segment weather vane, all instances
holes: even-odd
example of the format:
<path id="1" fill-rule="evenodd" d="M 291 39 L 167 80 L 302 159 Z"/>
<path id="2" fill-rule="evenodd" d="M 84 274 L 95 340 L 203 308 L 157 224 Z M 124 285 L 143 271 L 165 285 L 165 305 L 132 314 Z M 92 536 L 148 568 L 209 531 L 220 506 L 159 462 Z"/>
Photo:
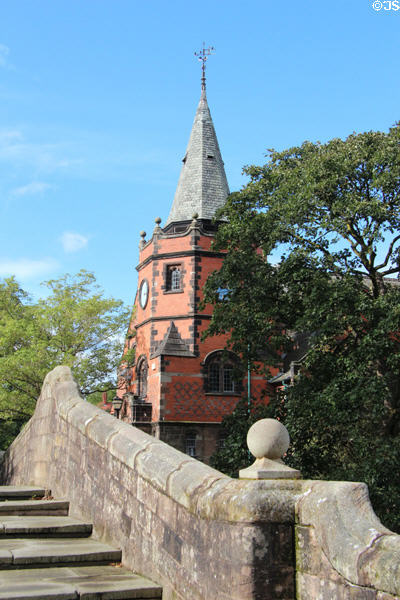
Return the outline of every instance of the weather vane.
<path id="1" fill-rule="evenodd" d="M 205 74 L 206 66 L 206 62 L 208 58 L 215 50 L 216 49 L 212 46 L 205 48 L 205 44 L 203 41 L 203 48 L 198 52 L 193 53 L 198 57 L 198 60 L 202 62 L 202 77 L 201 82 L 202 90 L 206 90 L 206 79 Z"/>

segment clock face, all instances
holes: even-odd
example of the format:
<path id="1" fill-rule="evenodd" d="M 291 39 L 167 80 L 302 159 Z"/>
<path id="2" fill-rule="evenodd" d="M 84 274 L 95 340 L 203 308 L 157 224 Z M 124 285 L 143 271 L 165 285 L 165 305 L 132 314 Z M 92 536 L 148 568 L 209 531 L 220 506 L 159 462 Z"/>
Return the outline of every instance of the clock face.
<path id="1" fill-rule="evenodd" d="M 144 279 L 141 284 L 140 287 L 139 296 L 139 300 L 141 308 L 143 309 L 146 307 L 148 299 L 149 293 L 149 285 L 147 279 Z"/>

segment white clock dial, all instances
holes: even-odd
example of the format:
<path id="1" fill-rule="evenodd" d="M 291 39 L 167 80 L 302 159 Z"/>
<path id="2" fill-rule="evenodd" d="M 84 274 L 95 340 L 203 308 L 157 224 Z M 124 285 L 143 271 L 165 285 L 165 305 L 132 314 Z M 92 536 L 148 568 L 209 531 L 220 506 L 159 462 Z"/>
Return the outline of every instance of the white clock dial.
<path id="1" fill-rule="evenodd" d="M 149 293 L 149 287 L 148 280 L 144 279 L 141 284 L 140 288 L 139 297 L 140 305 L 143 309 L 146 307 L 148 299 Z"/>

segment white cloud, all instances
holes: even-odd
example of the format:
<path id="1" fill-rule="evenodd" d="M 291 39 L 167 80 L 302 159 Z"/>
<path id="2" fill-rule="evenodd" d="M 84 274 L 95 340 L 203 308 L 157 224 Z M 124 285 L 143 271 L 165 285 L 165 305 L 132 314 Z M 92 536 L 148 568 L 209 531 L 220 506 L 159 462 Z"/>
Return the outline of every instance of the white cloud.
<path id="1" fill-rule="evenodd" d="M 0 131 L 0 161 L 9 165 L 13 171 L 21 167 L 26 171 L 27 168 L 32 168 L 36 170 L 50 172 L 61 169 L 69 169 L 76 164 L 80 164 L 80 160 L 74 160 L 65 157 L 65 149 L 62 143 L 33 142 L 26 139 L 21 131 L 14 129 L 4 129 Z"/>
<path id="2" fill-rule="evenodd" d="M 22 196 L 38 194 L 41 194 L 52 187 L 50 184 L 43 182 L 38 181 L 34 181 L 26 185 L 16 188 L 12 190 L 11 194 L 18 197 Z"/>
<path id="3" fill-rule="evenodd" d="M 110 134 L 81 130 L 74 131 L 61 129 L 47 131 L 42 128 L 37 131 L 12 126 L 8 128 L 0 128 L 0 170 L 4 170 L 3 179 L 8 175 L 13 186 L 22 176 L 34 180 L 48 177 L 48 173 L 61 173 L 86 180 L 99 181 L 116 179 L 142 182 L 147 180 L 149 168 L 154 170 L 154 164 L 159 165 L 155 182 L 159 184 L 170 180 L 169 172 L 171 163 L 165 160 L 165 154 L 160 150 L 145 149 L 131 146 L 131 140 L 126 141 L 123 137 L 117 138 Z"/>
<path id="4" fill-rule="evenodd" d="M 64 232 L 61 237 L 60 240 L 66 253 L 73 253 L 78 251 L 86 247 L 88 243 L 89 238 L 81 234 L 73 232 Z"/>
<path id="5" fill-rule="evenodd" d="M 16 260 L 0 259 L 0 277 L 7 277 L 13 275 L 18 279 L 26 280 L 35 278 L 35 277 L 49 273 L 58 268 L 58 262 L 51 258 L 47 258 L 40 260 L 34 260 L 26 258 L 22 258 Z"/>
<path id="6" fill-rule="evenodd" d="M 2 44 L 0 44 L 0 67 L 7 67 L 8 65 L 8 61 L 9 49 L 6 45 Z"/>

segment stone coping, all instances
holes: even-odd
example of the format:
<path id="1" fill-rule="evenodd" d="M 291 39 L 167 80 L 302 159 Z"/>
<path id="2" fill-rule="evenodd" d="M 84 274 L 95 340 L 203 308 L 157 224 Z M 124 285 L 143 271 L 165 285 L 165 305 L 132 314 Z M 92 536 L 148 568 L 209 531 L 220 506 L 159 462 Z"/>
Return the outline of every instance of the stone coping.
<path id="1" fill-rule="evenodd" d="M 303 482 L 296 480 L 266 480 L 257 482 L 233 479 L 162 442 L 140 430 L 119 420 L 84 400 L 80 395 L 76 384 L 68 367 L 61 366 L 56 368 L 46 376 L 37 409 L 46 409 L 45 402 L 55 401 L 55 407 L 60 417 L 123 463 L 137 472 L 139 476 L 197 516 L 208 519 L 237 522 L 263 521 L 285 523 L 294 523 L 295 500 L 304 492 Z"/>
<path id="2" fill-rule="evenodd" d="M 308 489 L 296 502 L 296 521 L 300 524 L 313 526 L 319 546 L 335 570 L 347 580 L 354 584 L 383 591 L 398 597 L 400 596 L 400 537 L 384 527 L 372 509 L 366 484 L 350 482 L 307 481 Z"/>

